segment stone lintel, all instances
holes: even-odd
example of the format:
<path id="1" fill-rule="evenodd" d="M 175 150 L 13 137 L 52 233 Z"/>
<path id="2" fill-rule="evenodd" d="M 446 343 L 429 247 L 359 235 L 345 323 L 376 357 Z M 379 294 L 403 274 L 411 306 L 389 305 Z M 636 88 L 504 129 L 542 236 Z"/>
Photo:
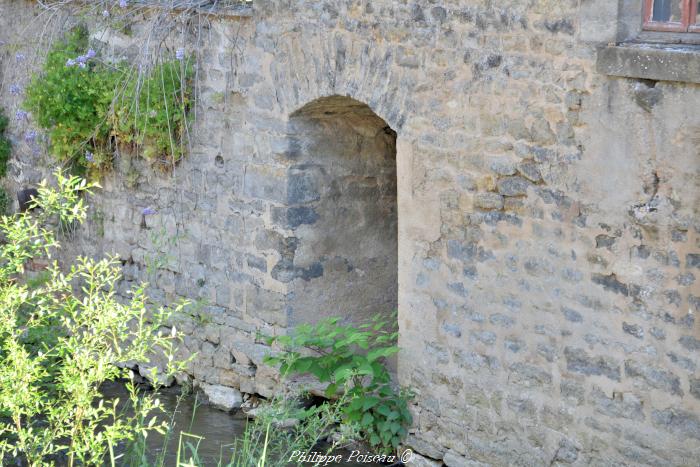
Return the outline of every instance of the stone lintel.
<path id="1" fill-rule="evenodd" d="M 597 58 L 597 69 L 600 73 L 615 76 L 663 81 L 672 81 L 694 83 L 700 83 L 700 45 L 623 43 L 618 45 L 606 46 L 598 49 Z"/>

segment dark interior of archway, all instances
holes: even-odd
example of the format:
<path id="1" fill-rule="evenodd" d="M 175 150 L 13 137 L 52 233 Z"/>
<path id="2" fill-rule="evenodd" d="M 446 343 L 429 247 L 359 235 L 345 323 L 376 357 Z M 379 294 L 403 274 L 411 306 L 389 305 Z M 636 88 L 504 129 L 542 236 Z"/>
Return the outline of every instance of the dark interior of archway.
<path id="1" fill-rule="evenodd" d="M 335 96 L 317 100 L 297 111 L 289 120 L 294 162 L 290 170 L 288 192 L 290 208 L 295 214 L 292 224 L 297 242 L 294 258 L 294 269 L 299 272 L 292 283 L 292 298 L 289 313 L 289 324 L 312 323 L 324 317 L 341 316 L 349 322 L 362 322 L 376 314 L 390 315 L 397 310 L 397 254 L 396 133 L 365 104 L 346 97 Z"/>

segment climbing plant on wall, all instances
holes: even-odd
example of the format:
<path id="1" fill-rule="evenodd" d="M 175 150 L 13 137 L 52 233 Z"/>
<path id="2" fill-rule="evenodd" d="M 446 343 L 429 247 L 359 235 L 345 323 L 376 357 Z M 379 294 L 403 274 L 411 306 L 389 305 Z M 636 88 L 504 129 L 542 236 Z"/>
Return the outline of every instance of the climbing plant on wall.
<path id="1" fill-rule="evenodd" d="M 143 75 L 132 74 L 130 64 L 105 61 L 90 47 L 88 29 L 84 26 L 78 26 L 66 33 L 62 40 L 55 43 L 49 52 L 42 70 L 34 75 L 26 91 L 25 108 L 31 112 L 39 126 L 47 130 L 50 137 L 51 154 L 62 163 L 68 163 L 79 172 L 98 176 L 111 166 L 114 151 L 121 149 L 130 154 L 139 154 L 161 166 L 172 166 L 184 155 L 185 126 L 191 99 L 191 85 L 193 68 L 181 51 L 175 58 L 155 64 Z"/>

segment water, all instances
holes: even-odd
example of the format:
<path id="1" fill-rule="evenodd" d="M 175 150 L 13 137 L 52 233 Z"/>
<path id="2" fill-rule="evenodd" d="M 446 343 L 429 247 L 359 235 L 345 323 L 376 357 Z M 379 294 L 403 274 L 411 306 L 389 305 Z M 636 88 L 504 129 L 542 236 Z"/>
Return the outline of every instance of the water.
<path id="1" fill-rule="evenodd" d="M 230 459 L 232 446 L 236 439 L 243 436 L 247 421 L 246 417 L 242 412 L 228 413 L 203 404 L 192 394 L 181 397 L 180 387 L 162 388 L 157 395 L 167 414 L 173 414 L 173 430 L 168 443 L 164 447 L 164 437 L 154 433 L 149 434 L 147 441 L 149 459 L 155 459 L 164 452 L 165 466 L 175 466 L 180 436 L 183 432 L 183 441 L 196 445 L 200 461 L 206 466 L 217 466 L 220 459 L 224 459 L 223 465 Z M 102 387 L 102 393 L 106 399 L 119 398 L 120 402 L 128 400 L 128 393 L 123 382 L 106 382 Z M 334 453 L 341 455 L 341 462 L 330 464 L 335 467 L 367 466 L 369 467 L 382 465 L 377 463 L 364 463 L 349 461 L 351 450 L 340 450 Z M 189 437 L 184 434 L 195 434 L 203 439 Z M 319 446 L 316 451 L 324 451 L 323 446 Z"/>
<path id="2" fill-rule="evenodd" d="M 243 435 L 246 424 L 246 416 L 239 412 L 230 414 L 207 405 L 200 404 L 195 395 L 180 396 L 181 392 L 179 387 L 161 389 L 157 396 L 168 415 L 173 414 L 173 432 L 168 444 L 164 447 L 164 438 L 154 433 L 149 434 L 147 441 L 149 457 L 155 459 L 165 450 L 165 466 L 172 466 L 176 464 L 180 433 L 183 432 L 183 441 L 198 445 L 198 451 L 200 458 L 205 465 L 216 466 L 223 453 L 225 460 L 231 456 L 225 456 L 235 439 Z M 128 400 L 128 392 L 123 383 L 118 381 L 105 383 L 101 389 L 106 399 L 119 398 L 120 402 Z M 187 433 L 199 436 L 202 440 L 186 436 Z M 165 414 L 161 419 L 166 420 Z"/>

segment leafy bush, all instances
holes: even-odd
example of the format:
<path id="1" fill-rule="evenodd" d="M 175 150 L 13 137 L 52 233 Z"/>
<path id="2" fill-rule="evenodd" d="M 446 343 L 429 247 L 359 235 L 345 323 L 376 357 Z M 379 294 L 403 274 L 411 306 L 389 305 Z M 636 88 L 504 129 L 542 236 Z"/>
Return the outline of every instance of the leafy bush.
<path id="1" fill-rule="evenodd" d="M 133 414 L 129 415 L 117 408 L 117 401 L 105 402 L 100 391 L 103 382 L 127 376 L 127 371 L 114 364 L 127 361 L 146 362 L 156 353 L 163 354 L 168 361 L 166 377 L 183 368 L 173 357 L 174 331 L 162 331 L 170 313 L 166 310 L 148 311 L 143 289 L 134 290 L 131 300 L 125 303 L 114 295 L 115 286 L 120 278 L 120 265 L 116 259 L 95 260 L 82 257 L 65 273 L 55 261 L 42 274 L 42 279 L 26 282 L 24 271 L 28 263 L 43 257 L 50 258 L 58 243 L 50 225 L 83 221 L 87 212 L 81 195 L 92 187 L 76 177 L 66 177 L 57 173 L 58 189 L 54 190 L 42 183 L 35 203 L 40 209 L 0 218 L 0 233 L 5 242 L 0 245 L 0 463 L 11 456 L 18 462 L 26 461 L 30 465 L 102 465 L 108 455 L 114 463 L 114 446 L 132 441 L 151 431 L 164 429 L 164 423 L 157 423 L 154 415 L 159 409 L 158 401 L 148 394 L 140 394 L 134 384 L 128 384 Z M 151 375 L 156 384 L 159 379 L 154 370 Z"/>
<path id="2" fill-rule="evenodd" d="M 326 319 L 315 325 L 301 325 L 296 328 L 293 335 L 267 338 L 269 344 L 279 343 L 283 350 L 279 354 L 265 358 L 268 364 L 280 365 L 281 375 L 312 373 L 320 382 L 327 383 L 326 395 L 331 398 L 342 392 L 343 423 L 356 427 L 368 443 L 386 453 L 397 449 L 412 421 L 406 402 L 411 396 L 409 392 L 394 390 L 386 364 L 386 359 L 399 351 L 396 343 L 398 335 L 395 326 L 390 326 L 389 322 L 375 316 L 372 322 L 358 326 L 340 324 L 340 318 Z"/>
<path id="3" fill-rule="evenodd" d="M 182 158 L 187 113 L 189 108 L 193 68 L 185 59 L 168 61 L 155 65 L 149 72 L 137 73 L 126 63 L 109 64 L 98 59 L 96 52 L 89 48 L 89 36 L 86 27 L 76 27 L 55 43 L 48 54 L 42 72 L 34 76 L 26 91 L 25 107 L 33 114 L 38 124 L 49 132 L 52 153 L 61 162 L 70 162 L 78 173 L 89 173 L 98 176 L 111 166 L 112 156 L 117 144 L 129 150 L 140 151 L 144 157 L 161 164 L 172 164 Z"/>
<path id="4" fill-rule="evenodd" d="M 5 177 L 7 170 L 7 164 L 11 154 L 11 149 L 12 149 L 10 140 L 4 134 L 7 128 L 9 120 L 5 114 L 4 109 L 0 108 L 0 177 Z"/>
<path id="5" fill-rule="evenodd" d="M 98 155 L 100 163 L 108 159 L 110 130 L 106 120 L 114 97 L 114 91 L 120 77 L 120 72 L 97 63 L 93 60 L 87 61 L 84 67 L 68 66 L 69 61 L 87 52 L 89 44 L 88 30 L 84 27 L 77 27 L 66 34 L 63 40 L 57 41 L 49 52 L 41 74 L 35 75 L 26 90 L 25 107 L 31 111 L 38 125 L 49 131 L 53 155 L 61 162 L 74 162 L 77 167 L 86 169 L 88 162 L 85 158 L 87 151 Z"/>
<path id="6" fill-rule="evenodd" d="M 12 204 L 12 200 L 6 189 L 0 186 L 0 215 L 4 215 L 9 213 L 11 204 Z"/>

